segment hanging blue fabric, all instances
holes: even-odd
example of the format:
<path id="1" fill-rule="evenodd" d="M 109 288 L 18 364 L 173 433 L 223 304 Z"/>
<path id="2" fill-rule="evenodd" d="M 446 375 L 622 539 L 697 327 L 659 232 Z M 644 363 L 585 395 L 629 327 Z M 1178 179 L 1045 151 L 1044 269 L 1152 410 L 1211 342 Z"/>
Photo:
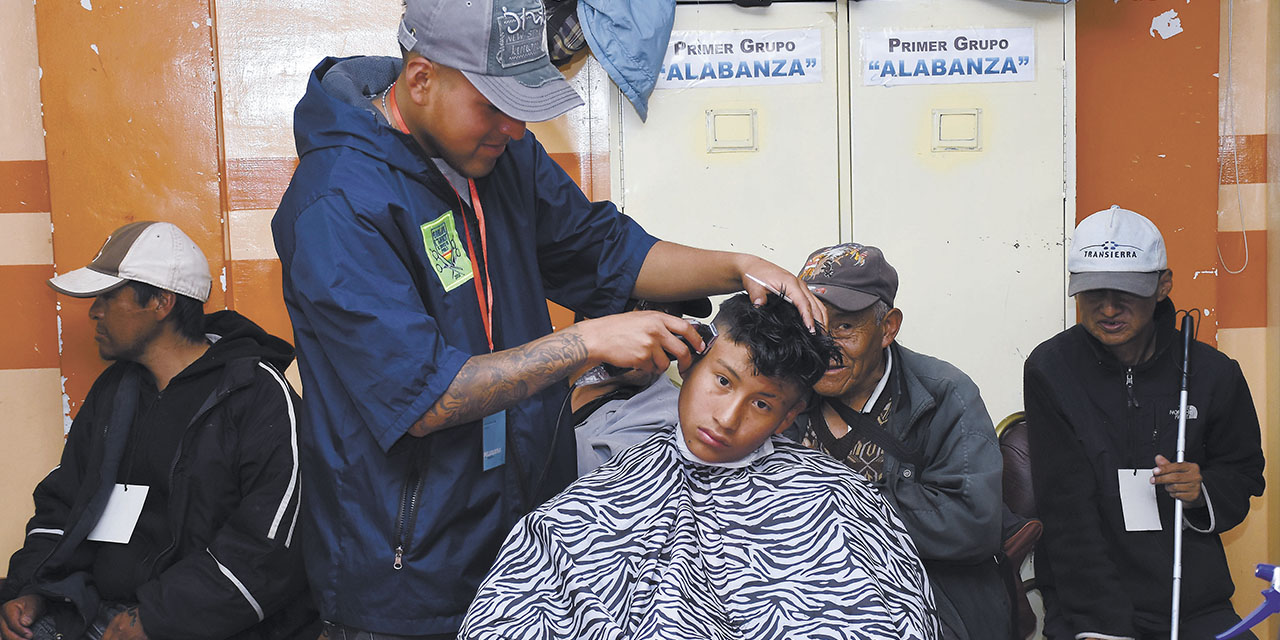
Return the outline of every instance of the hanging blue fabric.
<path id="1" fill-rule="evenodd" d="M 592 52 L 613 81 L 633 105 L 642 121 L 647 118 L 648 99 L 654 88 L 661 68 L 674 22 L 676 0 L 646 0 L 642 2 L 632 2 L 628 0 L 579 0 L 578 15 L 583 33 Z"/>

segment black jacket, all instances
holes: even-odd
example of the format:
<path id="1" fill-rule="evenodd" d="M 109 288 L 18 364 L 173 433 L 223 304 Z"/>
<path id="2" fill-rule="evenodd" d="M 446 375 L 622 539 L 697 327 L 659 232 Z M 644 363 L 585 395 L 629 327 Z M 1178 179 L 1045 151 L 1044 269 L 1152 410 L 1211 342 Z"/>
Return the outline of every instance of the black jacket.
<path id="1" fill-rule="evenodd" d="M 295 527 L 300 492 L 296 437 L 297 397 L 280 372 L 292 361 L 292 348 L 233 311 L 223 311 L 206 316 L 206 332 L 220 337 L 205 354 L 172 379 L 157 403 L 188 403 L 198 408 L 189 424 L 171 426 L 185 430 L 169 471 L 168 525 L 174 536 L 166 548 L 155 550 L 148 578 L 137 590 L 140 619 L 150 638 L 278 638 L 297 633 L 315 618 L 306 596 L 306 585 Z M 28 522 L 25 545 L 13 555 L 0 602 L 28 593 L 40 593 L 54 603 L 70 602 L 58 618 L 59 632 L 74 638 L 94 616 L 99 600 L 92 569 L 98 543 L 85 540 L 103 511 L 117 476 L 135 414 L 139 386 L 151 383 L 149 374 L 137 363 L 116 362 L 97 378 L 73 423 L 59 465 L 35 488 L 35 516 Z"/>
<path id="2" fill-rule="evenodd" d="M 1174 502 L 1162 488 L 1156 491 L 1162 531 L 1126 532 L 1116 469 L 1154 469 L 1156 453 L 1175 461 L 1182 358 L 1180 335 L 1174 325 L 1174 305 L 1166 299 L 1157 305 L 1155 316 L 1157 339 L 1155 354 L 1147 363 L 1126 368 L 1079 324 L 1038 346 L 1025 363 L 1025 396 L 1037 506 L 1045 528 L 1037 556 L 1037 575 L 1056 595 L 1066 638 L 1085 632 L 1120 637 L 1167 630 L 1171 606 Z M 1210 607 L 1226 605 L 1234 590 L 1218 534 L 1239 524 L 1248 513 L 1250 496 L 1260 496 L 1264 486 L 1259 424 L 1247 384 L 1237 363 L 1210 346 L 1196 341 L 1191 348 L 1186 460 L 1200 464 L 1207 507 L 1184 509 L 1182 615 L 1192 616 Z"/>

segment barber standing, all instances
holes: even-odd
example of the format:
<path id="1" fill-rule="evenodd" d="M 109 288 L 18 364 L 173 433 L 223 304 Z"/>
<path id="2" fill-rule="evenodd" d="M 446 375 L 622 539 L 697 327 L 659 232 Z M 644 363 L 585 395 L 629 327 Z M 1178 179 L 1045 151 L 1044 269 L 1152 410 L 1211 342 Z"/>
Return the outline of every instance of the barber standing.
<path id="1" fill-rule="evenodd" d="M 603 362 L 650 371 L 665 369 L 673 358 L 689 366 L 689 344 L 702 349 L 702 340 L 687 321 L 657 312 L 617 314 L 629 297 L 671 301 L 744 289 L 761 302 L 769 286 L 791 292 L 808 324 L 822 311 L 793 276 L 769 262 L 742 254 L 705 251 L 656 240 L 608 202 L 592 203 L 525 129 L 526 121 L 547 121 L 583 103 L 546 55 L 545 14 L 540 0 L 408 0 L 398 34 L 403 58 L 325 59 L 315 70 L 294 117 L 300 163 L 271 225 L 283 268 L 284 294 L 298 343 L 305 407 L 301 446 L 307 474 L 305 555 L 309 575 L 328 634 L 346 637 L 452 637 L 505 536 L 517 519 L 575 476 L 573 433 L 554 433 L 565 387 L 554 385 L 572 371 Z M 546 305 L 548 298 L 595 319 L 552 333 Z"/>

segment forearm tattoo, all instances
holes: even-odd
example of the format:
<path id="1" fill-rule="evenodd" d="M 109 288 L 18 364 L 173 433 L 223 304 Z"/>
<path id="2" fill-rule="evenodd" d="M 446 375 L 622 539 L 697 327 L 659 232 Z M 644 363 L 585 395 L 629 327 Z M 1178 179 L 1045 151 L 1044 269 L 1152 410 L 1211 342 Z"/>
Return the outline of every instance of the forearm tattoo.
<path id="1" fill-rule="evenodd" d="M 509 407 L 534 394 L 567 375 L 586 360 L 588 355 L 585 341 L 577 334 L 560 332 L 513 349 L 470 358 L 460 370 L 445 392 L 414 426 L 413 431 L 418 435 L 476 420 Z"/>

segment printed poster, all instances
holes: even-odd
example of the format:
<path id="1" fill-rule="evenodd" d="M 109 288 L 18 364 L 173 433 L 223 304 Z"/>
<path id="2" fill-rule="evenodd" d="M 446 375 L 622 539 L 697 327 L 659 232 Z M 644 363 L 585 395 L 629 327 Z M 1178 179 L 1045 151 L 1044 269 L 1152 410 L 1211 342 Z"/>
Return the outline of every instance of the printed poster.
<path id="1" fill-rule="evenodd" d="M 673 31 L 656 84 L 656 89 L 668 89 L 815 83 L 822 82 L 822 40 L 821 29 L 809 29 L 710 31 Z"/>
<path id="2" fill-rule="evenodd" d="M 859 33 L 863 84 L 888 86 L 930 84 L 1016 82 L 1033 81 L 1035 77 L 1034 28 L 975 29 L 905 31 L 885 30 L 864 30 Z"/>

